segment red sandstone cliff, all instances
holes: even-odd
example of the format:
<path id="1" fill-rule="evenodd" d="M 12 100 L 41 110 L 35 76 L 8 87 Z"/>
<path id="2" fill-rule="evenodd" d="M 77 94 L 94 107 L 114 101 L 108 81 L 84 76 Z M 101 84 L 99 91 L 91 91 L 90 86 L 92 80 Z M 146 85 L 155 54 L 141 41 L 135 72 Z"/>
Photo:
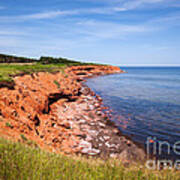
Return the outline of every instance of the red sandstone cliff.
<path id="1" fill-rule="evenodd" d="M 106 154 L 114 156 L 119 153 L 123 152 L 128 156 L 123 150 L 131 144 L 131 148 L 134 149 L 135 145 L 125 139 L 118 139 L 118 137 L 114 136 L 110 145 L 109 137 L 119 132 L 114 128 L 106 128 L 105 120 L 108 118 L 101 112 L 101 97 L 95 98 L 91 95 L 95 95 L 88 88 L 83 87 L 80 81 L 84 78 L 99 75 L 117 73 L 123 72 L 118 67 L 110 66 L 101 66 L 93 65 L 91 66 L 76 66 L 67 68 L 64 73 L 60 72 L 53 74 L 41 72 L 30 75 L 18 76 L 14 78 L 15 86 L 13 91 L 7 88 L 0 88 L 0 136 L 26 142 L 33 142 L 42 148 L 44 148 L 54 152 L 75 153 L 82 153 L 92 155 L 96 155 L 106 151 Z M 104 144 L 98 141 L 99 145 L 92 139 L 101 138 L 97 133 L 103 131 L 102 137 L 106 137 L 108 140 L 104 140 Z M 107 150 L 112 146 L 116 146 L 116 151 L 112 150 L 113 151 Z M 142 153 L 139 149 L 138 152 L 134 151 L 136 157 L 136 153 Z M 93 129 L 91 124 L 94 124 L 95 129 Z M 102 147 L 95 147 L 102 144 Z"/>
<path id="2" fill-rule="evenodd" d="M 16 139 L 21 139 L 20 134 L 24 134 L 27 138 L 32 140 L 36 142 L 41 146 L 48 145 L 52 150 L 54 147 L 63 148 L 63 143 L 66 146 L 71 145 L 76 143 L 79 139 L 77 135 L 80 134 L 78 127 L 72 129 L 66 128 L 70 125 L 62 120 L 61 117 L 57 117 L 55 113 L 58 106 L 62 106 L 63 102 L 70 101 L 79 100 L 79 92 L 81 88 L 81 84 L 77 81 L 77 77 L 80 72 L 83 72 L 83 77 L 88 77 L 90 73 L 90 75 L 97 75 L 102 73 L 107 74 L 117 72 L 121 72 L 119 68 L 108 66 L 78 66 L 74 67 L 70 67 L 65 70 L 65 74 L 61 72 L 54 74 L 47 73 L 41 72 L 31 75 L 18 76 L 14 78 L 15 84 L 14 90 L 10 90 L 6 88 L 0 88 L 0 119 L 1 117 L 0 126 L 1 136 L 7 135 L 12 137 Z M 52 126 L 55 123 L 57 123 L 57 127 Z M 67 147 L 68 151 L 72 150 Z"/>

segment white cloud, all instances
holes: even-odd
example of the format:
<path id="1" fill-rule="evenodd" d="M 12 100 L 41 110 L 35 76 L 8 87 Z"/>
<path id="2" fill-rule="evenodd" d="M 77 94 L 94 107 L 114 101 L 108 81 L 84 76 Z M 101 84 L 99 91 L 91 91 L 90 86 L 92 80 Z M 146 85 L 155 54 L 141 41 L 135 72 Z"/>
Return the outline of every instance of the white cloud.
<path id="1" fill-rule="evenodd" d="M 156 29 L 142 25 L 127 25 L 115 23 L 110 22 L 92 21 L 80 21 L 82 22 L 78 22 L 79 28 L 79 33 L 83 34 L 83 35 L 92 37 L 100 39 L 110 39 L 119 38 L 121 39 L 125 37 L 130 34 L 137 33 L 141 33 L 153 31 Z"/>
<path id="2" fill-rule="evenodd" d="M 0 19 L 2 22 L 16 21 L 14 22 L 21 21 L 32 20 L 45 19 L 49 19 L 54 18 L 58 16 L 61 16 L 74 15 L 78 13 L 79 12 L 75 10 L 73 11 L 53 11 L 45 12 L 37 13 L 26 15 L 10 16 L 1 16 Z"/>
<path id="3" fill-rule="evenodd" d="M 19 16 L 19 18 L 24 20 L 33 19 L 46 19 L 53 18 L 59 16 L 73 15 L 78 13 L 79 12 L 75 10 L 73 11 L 54 11 L 46 12 L 38 13 L 34 14 L 26 15 Z"/>
<path id="4" fill-rule="evenodd" d="M 167 0 L 129 0 L 131 1 L 127 1 L 121 4 L 120 6 L 115 8 L 114 10 L 119 11 L 126 11 L 135 9 L 141 7 L 142 5 L 153 4 L 159 3 Z"/>
<path id="5" fill-rule="evenodd" d="M 22 21 L 31 20 L 48 19 L 55 18 L 59 16 L 69 16 L 82 14 L 95 13 L 105 13 L 106 10 L 105 9 L 95 8 L 93 9 L 87 9 L 75 10 L 63 11 L 59 11 L 61 10 L 55 11 L 43 12 L 31 14 L 24 15 L 12 16 L 1 16 L 0 18 L 1 22 Z"/>
<path id="6" fill-rule="evenodd" d="M 55 55 L 59 53 L 61 54 L 75 48 L 80 49 L 85 46 L 91 46 L 95 44 L 104 40 L 119 40 L 127 38 L 131 35 L 137 34 L 141 34 L 146 32 L 153 31 L 154 29 L 141 25 L 126 25 L 110 22 L 88 20 L 90 21 L 80 21 L 71 24 L 71 28 L 66 28 L 70 24 L 63 24 L 59 25 L 57 24 L 51 25 L 51 29 L 32 27 L 34 28 L 22 28 L 20 31 L 18 27 L 16 29 L 12 29 L 9 27 L 6 29 L 0 29 L 0 49 L 6 51 L 6 49 L 10 49 L 12 53 L 23 50 L 27 56 L 29 53 L 34 56 L 38 54 L 42 55 L 47 54 L 51 55 Z M 64 29 L 67 29 L 65 33 Z"/>
<path id="7" fill-rule="evenodd" d="M 148 22 L 151 26 L 155 25 L 162 28 L 171 28 L 176 26 L 180 26 L 180 13 L 173 13 L 166 15 L 154 18 L 154 19 L 149 20 L 149 22 Z"/>
<path id="8" fill-rule="evenodd" d="M 106 0 L 98 0 L 99 1 L 109 5 L 111 8 L 108 9 L 112 12 L 113 10 L 114 12 L 127 11 L 142 7 L 142 6 L 145 7 L 149 7 L 151 5 L 161 3 L 166 3 L 170 2 L 171 3 L 173 1 L 178 1 L 176 0 L 110 0 L 112 1 Z M 93 1 L 97 2 L 97 0 L 86 0 L 87 1 L 91 2 Z"/>
<path id="9" fill-rule="evenodd" d="M 18 21 L 34 20 L 47 19 L 55 18 L 61 16 L 71 16 L 75 15 L 92 14 L 109 14 L 115 12 L 114 8 L 108 7 L 104 8 L 97 8 L 79 9 L 63 11 L 60 10 L 54 11 L 43 12 L 30 14 L 25 15 L 11 16 L 0 16 L 0 18 L 1 22 Z"/>
<path id="10" fill-rule="evenodd" d="M 171 4 L 169 0 L 125 0 L 120 0 L 116 2 L 117 4 L 112 6 L 112 5 L 99 8 L 90 8 L 78 9 L 62 11 L 63 10 L 52 11 L 36 13 L 24 15 L 12 16 L 2 16 L 0 17 L 0 21 L 4 22 L 15 21 L 20 21 L 33 20 L 48 19 L 55 18 L 61 16 L 71 16 L 75 15 L 94 14 L 113 14 L 119 12 L 127 11 L 142 7 L 149 7 L 150 4 L 157 4 L 161 3 L 161 5 L 167 4 L 167 7 L 170 3 L 171 5 L 171 7 L 178 7 L 180 6 L 178 3 L 174 4 Z M 1 10 L 1 6 L 0 8 Z"/>

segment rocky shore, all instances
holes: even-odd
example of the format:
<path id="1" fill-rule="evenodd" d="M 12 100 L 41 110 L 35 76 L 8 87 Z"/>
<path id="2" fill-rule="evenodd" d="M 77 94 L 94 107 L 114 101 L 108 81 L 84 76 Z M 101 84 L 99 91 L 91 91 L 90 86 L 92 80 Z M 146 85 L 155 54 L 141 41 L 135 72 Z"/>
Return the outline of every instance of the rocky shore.
<path id="1" fill-rule="evenodd" d="M 75 66 L 66 68 L 63 72 L 50 73 L 42 72 L 36 73 L 29 75 L 18 76 L 14 77 L 14 87 L 10 88 L 3 86 L 0 90 L 0 136 L 29 144 L 34 144 L 42 148 L 56 153 L 73 154 L 81 154 L 87 156 L 92 156 L 104 158 L 118 158 L 124 162 L 137 161 L 142 161 L 145 157 L 144 151 L 131 141 L 124 137 L 109 119 L 110 110 L 105 110 L 102 99 L 88 88 L 83 82 L 85 78 L 116 73 L 122 73 L 123 71 L 117 67 L 111 66 L 87 65 L 89 66 Z"/>

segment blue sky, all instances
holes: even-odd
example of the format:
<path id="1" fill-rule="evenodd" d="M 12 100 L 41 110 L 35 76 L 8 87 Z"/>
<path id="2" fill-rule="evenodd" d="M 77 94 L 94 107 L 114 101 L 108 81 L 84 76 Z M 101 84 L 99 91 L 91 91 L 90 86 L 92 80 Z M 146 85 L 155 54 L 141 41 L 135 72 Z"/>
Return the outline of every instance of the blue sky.
<path id="1" fill-rule="evenodd" d="M 171 65 L 180 64 L 180 0 L 72 0 L 15 0 L 0 0 L 0 53 L 14 54 L 15 55 L 33 57 L 45 56 L 64 57 L 80 60 L 114 64 L 173 64 Z"/>

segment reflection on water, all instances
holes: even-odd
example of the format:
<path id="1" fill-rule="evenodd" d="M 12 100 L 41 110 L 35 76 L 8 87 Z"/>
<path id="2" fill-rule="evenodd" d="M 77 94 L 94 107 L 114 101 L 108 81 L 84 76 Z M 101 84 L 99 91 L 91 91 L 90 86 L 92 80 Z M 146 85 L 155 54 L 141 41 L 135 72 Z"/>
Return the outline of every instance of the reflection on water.
<path id="1" fill-rule="evenodd" d="M 148 136 L 154 136 L 161 140 L 167 141 L 172 144 L 177 141 L 180 141 L 180 68 L 139 68 L 123 68 L 129 73 L 125 74 L 119 74 L 107 76 L 100 77 L 88 80 L 87 85 L 93 89 L 96 93 L 102 96 L 104 100 L 104 104 L 109 106 L 113 111 L 113 121 L 115 121 L 121 131 L 125 134 L 132 137 L 135 141 L 144 144 Z"/>

